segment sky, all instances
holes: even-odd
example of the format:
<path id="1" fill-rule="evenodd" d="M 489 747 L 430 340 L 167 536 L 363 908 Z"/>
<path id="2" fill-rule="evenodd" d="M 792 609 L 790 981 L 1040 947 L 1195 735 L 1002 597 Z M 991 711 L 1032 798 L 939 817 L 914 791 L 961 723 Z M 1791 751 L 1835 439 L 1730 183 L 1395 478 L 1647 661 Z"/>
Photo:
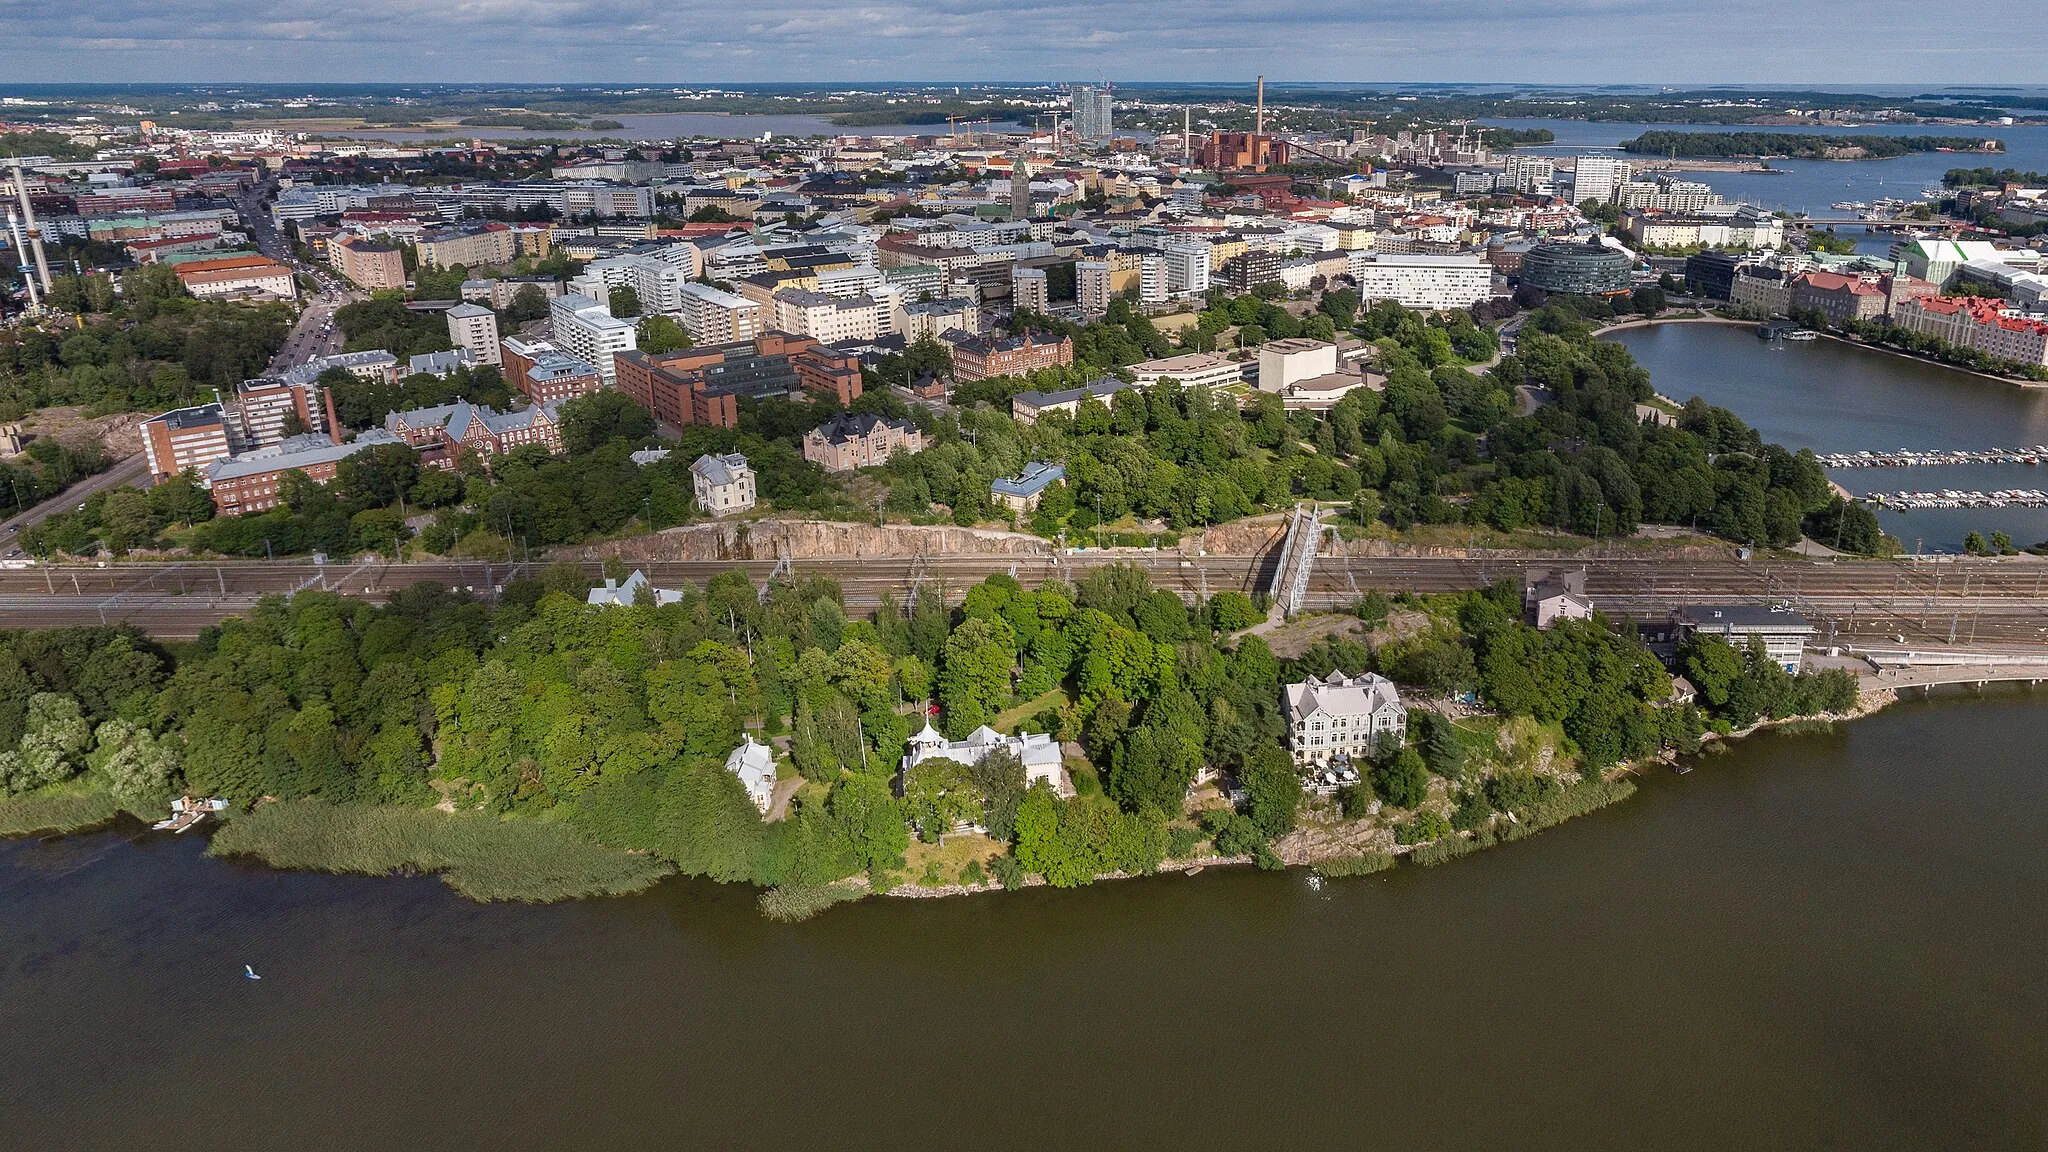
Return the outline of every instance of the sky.
<path id="1" fill-rule="evenodd" d="M 823 82 L 844 80 L 1131 81 L 1244 81 L 1261 72 L 1274 80 L 1706 84 L 2035 84 L 2048 82 L 2048 20 L 2017 16 L 2027 5 L 1957 19 L 1923 0 L 1522 0 L 1489 4 L 1460 0 L 1108 0 L 1025 2 L 994 0 L 785 0 L 770 4 L 653 0 L 0 0 L 0 76 L 15 82 Z"/>

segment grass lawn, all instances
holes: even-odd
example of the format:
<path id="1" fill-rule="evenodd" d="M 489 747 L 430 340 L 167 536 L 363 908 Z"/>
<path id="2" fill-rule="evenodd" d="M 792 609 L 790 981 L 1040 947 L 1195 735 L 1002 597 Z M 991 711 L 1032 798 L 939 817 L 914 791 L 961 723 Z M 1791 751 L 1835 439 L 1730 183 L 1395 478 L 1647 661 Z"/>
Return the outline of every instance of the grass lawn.
<path id="1" fill-rule="evenodd" d="M 942 845 L 928 844 L 914 839 L 905 855 L 906 867 L 902 875 L 903 881 L 913 884 L 924 884 L 930 865 L 937 864 L 940 884 L 962 883 L 963 871 L 971 860 L 980 863 L 986 876 L 987 861 L 1005 851 L 1003 847 L 978 832 L 947 835 Z"/>
<path id="2" fill-rule="evenodd" d="M 999 713 L 991 725 L 999 732 L 1011 733 L 1017 724 L 1051 707 L 1062 706 L 1070 702 L 1063 688 L 1056 687 L 1040 695 L 1016 705 Z"/>

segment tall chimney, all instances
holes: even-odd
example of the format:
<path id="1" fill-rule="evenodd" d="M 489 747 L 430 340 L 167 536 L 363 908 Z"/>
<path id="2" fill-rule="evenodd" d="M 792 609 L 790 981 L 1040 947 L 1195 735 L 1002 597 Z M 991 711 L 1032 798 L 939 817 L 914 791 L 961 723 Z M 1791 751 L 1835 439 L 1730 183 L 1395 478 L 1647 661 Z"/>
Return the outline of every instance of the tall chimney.
<path id="1" fill-rule="evenodd" d="M 1187 166 L 1191 161 L 1190 110 L 1184 105 L 1183 146 L 1183 166 Z"/>
<path id="2" fill-rule="evenodd" d="M 1257 107 L 1255 123 L 1255 134 L 1263 135 L 1263 104 L 1264 82 L 1263 75 L 1258 75 L 1257 80 Z"/>

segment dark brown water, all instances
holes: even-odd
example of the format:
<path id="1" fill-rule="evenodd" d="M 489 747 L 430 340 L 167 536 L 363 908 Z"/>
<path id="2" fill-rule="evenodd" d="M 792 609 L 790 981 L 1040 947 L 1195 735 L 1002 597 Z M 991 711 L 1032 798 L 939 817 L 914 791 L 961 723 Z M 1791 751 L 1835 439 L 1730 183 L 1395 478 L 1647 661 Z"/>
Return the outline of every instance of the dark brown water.
<path id="1" fill-rule="evenodd" d="M 195 838 L 100 836 L 0 847 L 0 1148 L 997 1148 L 2038 1149 L 2048 1145 L 2047 833 L 2048 715 L 2038 695 L 2014 691 L 1912 703 L 1823 735 L 1759 738 L 1681 778 L 1655 775 L 1633 800 L 1522 842 L 1446 865 L 1311 888 L 1303 875 L 1227 870 L 1094 887 L 927 902 L 870 899 L 797 927 L 764 922 L 745 890 L 672 882 L 643 897 L 536 908 L 471 906 L 432 881 L 280 874 L 205 859 Z"/>

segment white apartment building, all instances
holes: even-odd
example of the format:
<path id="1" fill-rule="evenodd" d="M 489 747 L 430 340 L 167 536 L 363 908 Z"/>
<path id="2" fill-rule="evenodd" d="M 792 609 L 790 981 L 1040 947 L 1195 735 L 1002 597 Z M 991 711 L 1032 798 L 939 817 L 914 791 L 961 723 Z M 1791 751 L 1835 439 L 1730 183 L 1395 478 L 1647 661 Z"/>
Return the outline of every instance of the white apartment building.
<path id="1" fill-rule="evenodd" d="M 1621 186 L 1629 181 L 1632 170 L 1630 162 L 1612 157 L 1586 156 L 1578 158 L 1571 197 L 1574 203 L 1582 204 L 1588 201 L 1603 204 L 1613 202 Z"/>
<path id="2" fill-rule="evenodd" d="M 1165 303 L 1169 297 L 1169 279 L 1164 257 L 1159 253 L 1147 252 L 1138 256 L 1139 290 L 1139 302 L 1149 305 Z"/>
<path id="3" fill-rule="evenodd" d="M 1481 255 L 1372 254 L 1354 251 L 1350 259 L 1350 272 L 1365 303 L 1387 298 L 1408 307 L 1427 309 L 1465 308 L 1493 296 L 1493 269 Z"/>
<path id="4" fill-rule="evenodd" d="M 607 305 L 580 294 L 567 294 L 551 301 L 551 321 L 554 341 L 562 350 L 594 366 L 606 386 L 614 385 L 616 374 L 615 353 L 636 349 L 638 332 L 634 324 L 611 316 Z"/>
<path id="5" fill-rule="evenodd" d="M 763 309 L 760 304 L 703 284 L 688 283 L 681 290 L 680 311 L 683 323 L 696 345 L 726 344 L 756 338 L 764 329 Z"/>
<path id="6" fill-rule="evenodd" d="M 448 310 L 445 314 L 451 341 L 459 348 L 468 352 L 470 363 L 498 366 L 502 363 L 500 338 L 496 314 L 490 309 L 471 303 L 464 303 Z"/>
<path id="7" fill-rule="evenodd" d="M 1077 289 L 1078 303 L 1083 314 L 1087 316 L 1099 316 L 1105 313 L 1112 295 L 1110 265 L 1105 261 L 1086 260 L 1076 262 Z"/>
<path id="8" fill-rule="evenodd" d="M 1404 739 L 1407 712 L 1392 681 L 1370 672 L 1352 678 L 1337 670 L 1326 680 L 1311 675 L 1305 682 L 1284 686 L 1290 749 L 1298 766 L 1320 765 L 1340 756 L 1352 760 L 1375 754 L 1384 742 Z"/>
<path id="9" fill-rule="evenodd" d="M 1012 267 L 1012 309 L 1046 313 L 1049 308 L 1049 291 L 1046 271 L 1042 268 Z"/>
<path id="10" fill-rule="evenodd" d="M 830 343 L 848 340 L 875 340 L 878 335 L 878 306 L 874 299 L 864 296 L 846 298 L 798 289 L 784 289 L 774 294 L 776 329 Z"/>
<path id="11" fill-rule="evenodd" d="M 818 292 L 829 295 L 847 297 L 860 296 L 871 296 L 884 284 L 884 278 L 880 270 L 868 264 L 859 264 L 846 268 L 820 269 L 814 273 Z"/>
<path id="12" fill-rule="evenodd" d="M 642 315 L 656 313 L 673 315 L 680 310 L 681 286 L 690 282 L 691 275 L 680 265 L 649 256 L 627 255 L 591 261 L 569 284 L 569 291 L 600 300 L 608 300 L 610 288 L 631 287 L 640 301 Z"/>
<path id="13" fill-rule="evenodd" d="M 1170 296 L 1178 298 L 1200 296 L 1207 292 L 1210 282 L 1211 246 L 1205 243 L 1175 243 L 1167 246 L 1161 253 L 1167 276 L 1167 289 Z"/>
<path id="14" fill-rule="evenodd" d="M 1529 193 L 1534 191 L 1539 184 L 1549 184 L 1554 180 L 1555 162 L 1551 157 L 1511 154 L 1506 157 L 1503 180 L 1507 186 L 1518 192 Z"/>

